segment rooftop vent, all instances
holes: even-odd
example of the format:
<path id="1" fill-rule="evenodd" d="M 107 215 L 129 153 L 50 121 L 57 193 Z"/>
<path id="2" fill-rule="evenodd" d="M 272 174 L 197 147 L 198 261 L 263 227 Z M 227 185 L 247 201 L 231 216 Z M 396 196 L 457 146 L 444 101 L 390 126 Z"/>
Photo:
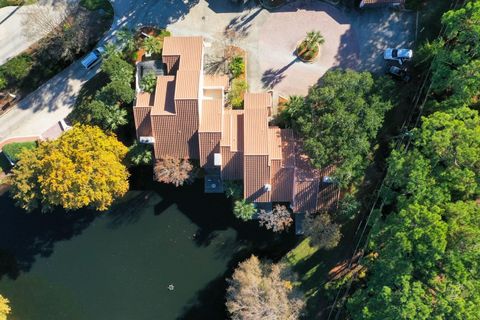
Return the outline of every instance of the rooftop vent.
<path id="1" fill-rule="evenodd" d="M 148 136 L 141 136 L 139 137 L 139 141 L 140 143 L 149 144 L 153 144 L 155 141 L 154 137 Z"/>
<path id="2" fill-rule="evenodd" d="M 214 165 L 217 166 L 221 166 L 222 164 L 222 158 L 220 153 L 214 153 Z"/>

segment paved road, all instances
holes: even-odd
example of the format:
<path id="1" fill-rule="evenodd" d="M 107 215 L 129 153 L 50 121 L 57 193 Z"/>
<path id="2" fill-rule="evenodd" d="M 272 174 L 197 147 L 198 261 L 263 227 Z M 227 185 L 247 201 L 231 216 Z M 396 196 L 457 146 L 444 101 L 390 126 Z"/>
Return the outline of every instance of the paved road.
<path id="1" fill-rule="evenodd" d="M 37 4 L 19 7 L 15 6 L 0 8 L 0 65 L 4 63 L 10 58 L 15 56 L 22 52 L 35 43 L 50 31 L 54 26 L 59 24 L 63 19 L 63 13 L 67 3 L 75 3 L 79 0 L 40 0 Z M 35 24 L 31 21 L 34 19 L 38 20 Z M 48 21 L 48 23 L 42 23 L 38 21 Z"/>

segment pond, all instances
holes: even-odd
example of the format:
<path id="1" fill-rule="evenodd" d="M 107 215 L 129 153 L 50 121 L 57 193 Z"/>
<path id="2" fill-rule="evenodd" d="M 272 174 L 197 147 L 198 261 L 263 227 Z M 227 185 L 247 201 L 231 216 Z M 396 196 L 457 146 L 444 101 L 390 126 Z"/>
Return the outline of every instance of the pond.
<path id="1" fill-rule="evenodd" d="M 31 320 L 136 319 L 225 319 L 224 297 L 226 286 L 225 277 L 229 277 L 238 262 L 253 254 L 277 260 L 295 245 L 296 239 L 292 233 L 279 236 L 260 228 L 255 222 L 243 223 L 232 216 L 230 201 L 220 194 L 204 194 L 202 180 L 188 187 L 176 188 L 153 183 L 149 175 L 135 172 L 131 192 L 108 212 L 102 213 L 85 210 L 74 212 L 57 211 L 45 214 L 38 212 L 26 213 L 15 207 L 5 194 L 0 199 L 0 292 L 11 300 L 13 312 L 9 320 Z"/>

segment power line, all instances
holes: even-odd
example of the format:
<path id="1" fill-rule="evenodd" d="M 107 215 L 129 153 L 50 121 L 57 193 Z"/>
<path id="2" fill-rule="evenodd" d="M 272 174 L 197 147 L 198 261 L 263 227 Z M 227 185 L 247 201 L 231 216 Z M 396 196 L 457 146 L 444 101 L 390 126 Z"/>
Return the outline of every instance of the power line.
<path id="1" fill-rule="evenodd" d="M 346 269 L 350 269 L 355 257 L 360 252 L 358 260 L 359 259 L 363 258 L 371 233 L 371 228 L 368 233 L 361 251 L 359 251 L 359 248 L 368 226 L 371 217 L 380 199 L 380 192 L 384 186 L 386 179 L 386 168 L 382 173 L 384 176 L 381 183 L 377 184 L 375 199 L 368 214 L 360 236 L 358 240 L 351 258 Z M 400 132 L 410 127 L 413 117 L 421 99 L 424 88 L 431 75 L 434 58 L 431 62 L 420 87 L 413 98 L 414 105 L 411 109 L 408 116 L 402 125 Z M 395 147 L 398 151 L 402 151 L 402 145 L 404 153 L 408 152 L 412 139 L 412 135 L 402 135 Z M 418 114 L 415 121 L 414 127 L 417 127 L 422 117 L 425 105 L 431 90 L 432 84 L 430 80 L 430 82 L 418 110 Z M 334 320 L 338 320 L 343 308 L 345 299 L 347 297 L 353 282 L 353 276 L 348 283 L 347 287 L 340 301 L 341 305 L 337 310 Z M 334 310 L 343 288 L 340 287 L 336 295 L 328 316 L 327 320 L 330 320 Z M 443 24 L 437 37 L 444 37 L 445 27 Z M 451 5 L 449 10 L 456 9 L 457 6 L 460 0 L 457 0 Z M 382 210 L 386 200 L 382 200 L 378 210 Z M 362 219 L 359 224 L 358 230 L 364 220 Z"/>

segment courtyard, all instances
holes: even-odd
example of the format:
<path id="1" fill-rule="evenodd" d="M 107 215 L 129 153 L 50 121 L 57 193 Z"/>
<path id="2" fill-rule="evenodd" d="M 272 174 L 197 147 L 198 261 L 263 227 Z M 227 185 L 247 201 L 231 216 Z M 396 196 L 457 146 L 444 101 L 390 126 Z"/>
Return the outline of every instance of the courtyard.
<path id="1" fill-rule="evenodd" d="M 247 61 L 249 90 L 255 92 L 273 89 L 275 93 L 286 96 L 294 94 L 305 95 L 309 87 L 314 84 L 330 69 L 337 67 L 371 71 L 375 73 L 384 73 L 383 50 L 389 47 L 412 47 L 415 34 L 415 18 L 413 13 L 396 11 L 387 8 L 361 11 L 341 9 L 326 3 L 318 1 L 309 2 L 299 1 L 288 4 L 275 11 L 271 12 L 258 6 L 252 2 L 242 7 L 227 1 L 201 1 L 195 5 L 181 18 L 167 26 L 173 35 L 203 35 L 210 46 L 206 51 L 206 64 L 210 63 L 214 64 L 221 60 L 226 46 L 235 45 L 248 51 Z M 296 46 L 305 36 L 311 30 L 320 31 L 325 40 L 318 57 L 313 63 L 304 63 L 297 59 L 294 53 Z"/>

